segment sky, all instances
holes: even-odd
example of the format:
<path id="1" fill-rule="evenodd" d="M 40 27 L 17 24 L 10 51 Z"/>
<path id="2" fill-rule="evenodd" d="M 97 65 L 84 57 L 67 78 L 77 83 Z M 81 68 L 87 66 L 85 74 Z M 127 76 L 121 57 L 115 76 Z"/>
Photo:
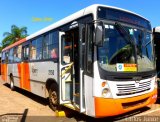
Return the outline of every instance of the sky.
<path id="1" fill-rule="evenodd" d="M 16 25 L 19 27 L 27 27 L 28 33 L 29 35 L 54 23 L 61 19 L 86 7 L 93 4 L 103 4 L 117 7 L 129 10 L 141 15 L 150 20 L 152 27 L 160 26 L 160 10 L 158 10 L 160 6 L 160 0 L 0 0 L 0 44 L 2 39 L 3 40 L 4 36 L 3 35 L 4 32 L 10 32 L 11 26 L 12 25 Z"/>

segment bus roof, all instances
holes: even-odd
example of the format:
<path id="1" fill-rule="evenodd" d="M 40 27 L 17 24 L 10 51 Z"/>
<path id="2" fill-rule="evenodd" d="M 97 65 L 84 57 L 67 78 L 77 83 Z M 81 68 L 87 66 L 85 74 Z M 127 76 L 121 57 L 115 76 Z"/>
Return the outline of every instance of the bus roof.
<path id="1" fill-rule="evenodd" d="M 147 19 L 143 17 L 138 14 L 135 13 L 121 8 L 110 6 L 108 6 L 100 4 L 94 4 L 92 5 L 87 7 L 67 17 L 55 23 L 51 24 L 51 25 L 36 32 L 32 34 L 27 37 L 22 41 L 20 39 L 20 43 L 17 43 L 17 42 L 3 49 L 2 51 L 4 51 L 17 45 L 23 42 L 24 42 L 24 40 L 28 40 L 33 39 L 33 38 L 38 36 L 44 33 L 56 28 L 66 24 L 70 22 L 74 21 L 74 20 L 86 15 L 91 14 L 93 14 L 94 19 L 95 19 L 97 15 L 96 12 L 97 8 L 99 7 L 103 7 L 116 9 L 127 12 L 127 13 L 131 13 L 140 17 L 147 20 L 148 21 Z"/>

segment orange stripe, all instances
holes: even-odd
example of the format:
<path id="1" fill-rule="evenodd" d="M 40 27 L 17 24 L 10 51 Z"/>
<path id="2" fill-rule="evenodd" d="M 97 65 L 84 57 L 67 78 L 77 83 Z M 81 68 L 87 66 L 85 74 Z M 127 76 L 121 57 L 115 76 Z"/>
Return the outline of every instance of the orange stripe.
<path id="1" fill-rule="evenodd" d="M 153 104 L 156 100 L 156 98 L 151 98 L 154 97 L 152 96 L 157 94 L 157 90 L 156 88 L 153 92 L 143 95 L 129 98 L 117 99 L 101 98 L 96 97 L 94 98 L 95 100 L 95 116 L 98 117 L 112 116 L 117 115 L 128 112 L 132 110 L 134 110 L 140 108 L 141 108 L 150 104 Z M 147 98 L 146 102 L 133 106 L 131 106 L 127 108 L 123 108 L 122 103 L 127 103 L 137 101 L 144 99 Z"/>
<path id="2" fill-rule="evenodd" d="M 1 67 L 1 74 L 2 76 L 1 77 L 3 81 L 7 81 L 7 64 L 2 64 Z"/>
<path id="3" fill-rule="evenodd" d="M 22 61 L 21 66 L 21 74 L 20 72 L 21 76 L 21 88 L 25 89 L 26 90 L 31 91 L 30 82 L 30 74 L 29 67 L 29 63 L 23 63 Z"/>
<path id="4" fill-rule="evenodd" d="M 6 81 L 7 70 L 6 69 L 7 64 L 4 64 L 4 81 Z"/>
<path id="5" fill-rule="evenodd" d="M 25 88 L 30 91 L 31 90 L 30 85 L 30 74 L 29 67 L 29 63 L 24 63 L 25 75 L 24 79 L 25 83 Z"/>
<path id="6" fill-rule="evenodd" d="M 4 82 L 4 64 L 2 64 L 1 67 L 1 77 Z"/>
<path id="7" fill-rule="evenodd" d="M 2 52 L 13 47 L 18 45 L 26 41 L 26 38 L 24 38 L 16 42 L 9 46 L 8 46 L 2 50 Z"/>

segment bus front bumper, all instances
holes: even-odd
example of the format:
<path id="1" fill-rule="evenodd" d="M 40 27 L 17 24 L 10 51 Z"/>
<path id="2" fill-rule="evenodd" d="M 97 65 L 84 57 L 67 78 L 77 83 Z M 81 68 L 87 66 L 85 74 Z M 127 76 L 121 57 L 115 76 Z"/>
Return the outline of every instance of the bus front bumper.
<path id="1" fill-rule="evenodd" d="M 134 97 L 128 98 L 119 99 L 115 99 L 103 98 L 97 97 L 93 98 L 95 99 L 95 117 L 99 118 L 100 117 L 113 116 L 128 112 L 136 109 L 141 108 L 148 105 L 155 103 L 157 98 L 157 89 L 153 89 L 155 90 L 151 92 L 146 94 Z"/>

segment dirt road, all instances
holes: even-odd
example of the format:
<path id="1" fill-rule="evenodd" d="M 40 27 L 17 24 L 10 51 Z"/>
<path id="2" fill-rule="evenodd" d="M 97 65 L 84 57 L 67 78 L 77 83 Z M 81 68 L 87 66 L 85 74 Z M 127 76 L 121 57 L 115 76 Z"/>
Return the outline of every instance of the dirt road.
<path id="1" fill-rule="evenodd" d="M 56 114 L 48 107 L 47 102 L 48 101 L 42 98 L 40 100 L 39 97 L 34 95 L 29 95 L 31 94 L 27 92 L 19 89 L 17 87 L 15 91 L 11 91 L 8 84 L 5 83 L 0 80 L 0 115 L 12 113 L 18 114 L 25 113 L 23 112 L 27 111 L 27 115 L 38 116 L 53 116 Z M 35 100 L 39 100 L 38 102 Z"/>
<path id="2" fill-rule="evenodd" d="M 11 91 L 10 88 L 9 84 L 6 83 L 1 80 L 1 77 L 0 79 L 0 122 L 17 122 L 21 121 L 28 122 L 36 122 L 34 121 L 43 122 L 52 122 L 50 121 L 58 122 L 56 121 L 61 122 L 66 121 L 64 122 L 76 121 L 75 119 L 64 117 L 54 117 L 56 116 L 55 112 L 50 109 L 48 105 L 48 101 L 47 100 L 37 96 L 33 94 L 18 88 L 15 89 L 15 91 Z"/>

